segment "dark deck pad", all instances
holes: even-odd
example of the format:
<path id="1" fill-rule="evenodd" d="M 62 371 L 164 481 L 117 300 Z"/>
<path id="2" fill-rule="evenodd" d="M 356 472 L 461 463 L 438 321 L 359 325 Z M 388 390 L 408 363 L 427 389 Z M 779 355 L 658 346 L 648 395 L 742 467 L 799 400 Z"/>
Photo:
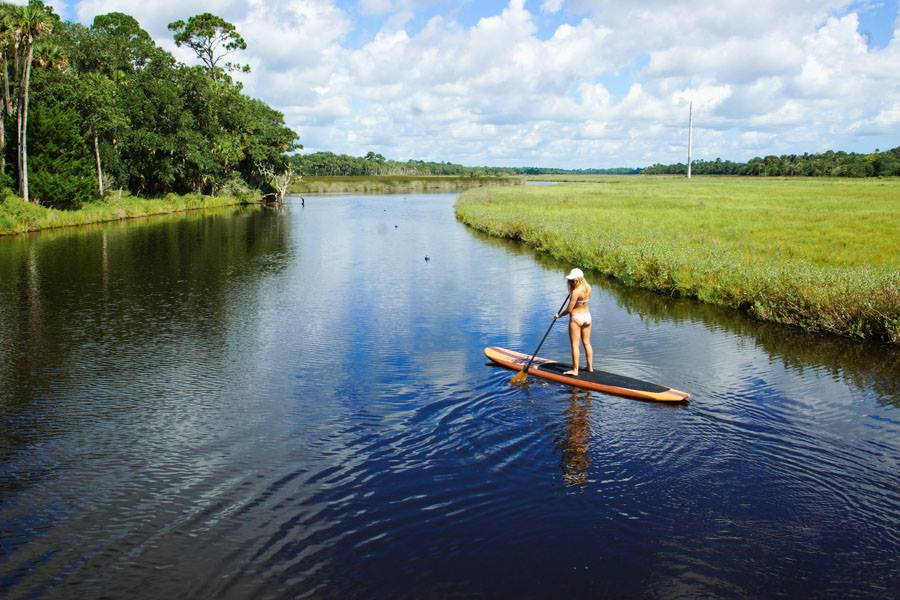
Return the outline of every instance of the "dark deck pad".
<path id="1" fill-rule="evenodd" d="M 657 393 L 666 391 L 670 389 L 666 387 L 629 377 L 596 370 L 591 373 L 580 369 L 578 377 L 568 376 L 579 380 L 588 381 L 602 385 L 612 386 L 647 392 Z M 554 373 L 561 374 L 571 369 L 571 365 L 555 362 L 550 362 L 539 365 L 539 370 L 549 371 Z"/>

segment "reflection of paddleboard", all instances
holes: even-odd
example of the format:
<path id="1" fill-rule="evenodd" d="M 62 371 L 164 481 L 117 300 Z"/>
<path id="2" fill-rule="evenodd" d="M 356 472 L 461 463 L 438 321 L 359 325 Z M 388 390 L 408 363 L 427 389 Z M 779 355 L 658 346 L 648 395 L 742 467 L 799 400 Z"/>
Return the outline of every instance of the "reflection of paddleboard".
<path id="1" fill-rule="evenodd" d="M 570 365 L 556 362 L 544 358 L 536 357 L 528 370 L 528 374 L 581 388 L 599 391 L 621 396 L 655 401 L 678 402 L 685 401 L 689 398 L 689 394 L 678 390 L 628 377 L 596 370 L 590 373 L 582 370 L 576 376 L 562 374 L 571 368 Z M 516 370 L 522 370 L 530 359 L 529 355 L 498 347 L 486 347 L 484 353 L 489 359 L 505 367 Z"/>

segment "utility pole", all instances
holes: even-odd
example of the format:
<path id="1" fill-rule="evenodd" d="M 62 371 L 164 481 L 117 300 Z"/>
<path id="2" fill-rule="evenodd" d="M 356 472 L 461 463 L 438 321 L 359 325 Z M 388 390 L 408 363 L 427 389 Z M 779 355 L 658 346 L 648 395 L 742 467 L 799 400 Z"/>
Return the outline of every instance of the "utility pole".
<path id="1" fill-rule="evenodd" d="M 689 127 L 688 150 L 687 175 L 687 179 L 691 179 L 691 173 L 692 151 L 692 100 L 689 105 Z"/>

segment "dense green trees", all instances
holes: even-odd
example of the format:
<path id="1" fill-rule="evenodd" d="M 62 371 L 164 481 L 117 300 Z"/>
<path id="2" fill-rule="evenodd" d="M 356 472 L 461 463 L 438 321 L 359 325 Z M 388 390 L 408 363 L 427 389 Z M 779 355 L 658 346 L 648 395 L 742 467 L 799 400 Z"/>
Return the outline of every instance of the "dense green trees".
<path id="1" fill-rule="evenodd" d="M 356 157 L 328 152 L 294 155 L 289 159 L 296 172 L 301 175 L 316 176 L 356 176 L 379 175 L 402 176 L 426 176 L 430 175 L 463 176 L 535 175 L 548 174 L 639 174 L 639 169 L 625 168 L 603 169 L 578 169 L 570 170 L 554 168 L 528 167 L 470 167 L 448 162 L 430 162 L 418 160 L 411 160 L 404 162 L 386 159 L 383 155 L 371 151 L 364 157 Z"/>
<path id="2" fill-rule="evenodd" d="M 328 152 L 317 152 L 309 154 L 297 154 L 289 158 L 297 174 L 315 176 L 354 176 L 377 175 L 464 175 L 489 173 L 491 169 L 478 169 L 450 163 L 437 163 L 411 160 L 407 162 L 388 160 L 380 154 L 371 151 L 364 157 L 356 157 Z"/>
<path id="3" fill-rule="evenodd" d="M 791 155 L 756 157 L 745 163 L 725 161 L 718 158 L 714 161 L 697 160 L 692 162 L 692 174 L 725 175 L 774 176 L 826 176 L 849 177 L 900 176 L 900 146 L 889 151 L 864 154 L 829 151 L 818 154 Z M 687 168 L 685 162 L 667 165 L 657 164 L 642 170 L 646 174 L 686 174 Z"/>
<path id="4" fill-rule="evenodd" d="M 192 192 L 215 193 L 225 188 L 268 187 L 263 173 L 281 172 L 286 167 L 284 154 L 296 148 L 296 134 L 284 125 L 283 115 L 260 101 L 246 96 L 228 74 L 229 65 L 221 63 L 222 55 L 214 54 L 204 67 L 184 66 L 157 45 L 133 18 L 120 12 L 97 16 L 90 27 L 64 22 L 39 0 L 31 0 L 26 7 L 0 3 L 0 68 L 4 77 L 3 125 L 0 135 L 0 151 L 6 162 L 0 166 L 8 184 L 18 180 L 20 195 L 54 207 L 74 207 L 116 188 L 147 196 Z M 183 23 L 178 35 L 187 34 L 184 43 L 202 45 L 209 28 L 226 39 L 218 44 L 228 52 L 247 47 L 231 24 L 206 13 Z M 17 130 L 15 141 L 8 133 Z"/>
<path id="5" fill-rule="evenodd" d="M 454 176 L 545 175 L 561 174 L 580 175 L 606 174 L 686 174 L 687 168 L 685 162 L 667 165 L 657 164 L 644 168 L 572 169 L 537 167 L 470 167 L 448 162 L 429 162 L 417 160 L 402 161 L 390 160 L 379 154 L 370 151 L 363 157 L 321 152 L 294 155 L 288 159 L 297 174 L 312 176 L 361 176 L 376 175 L 409 176 L 446 175 Z M 692 165 L 692 173 L 700 175 L 792 176 L 828 176 L 849 177 L 900 176 L 900 146 L 889 151 L 864 154 L 830 151 L 819 154 L 772 156 L 751 159 L 747 164 L 719 159 L 713 161 L 695 160 Z"/>
<path id="6" fill-rule="evenodd" d="M 464 176 L 507 175 L 548 175 L 559 174 L 582 175 L 615 174 L 687 174 L 686 163 L 657 164 L 644 168 L 567 169 L 540 167 L 469 167 L 454 163 L 411 160 L 404 162 L 386 159 L 383 155 L 370 151 L 364 158 L 328 152 L 294 155 L 288 159 L 298 174 L 313 176 L 355 176 L 378 175 L 406 176 L 441 175 Z M 864 154 L 830 151 L 819 154 L 772 156 L 752 159 L 745 164 L 717 158 L 713 161 L 695 160 L 692 164 L 693 174 L 763 176 L 832 176 L 849 177 L 900 176 L 900 147 L 889 151 Z"/>

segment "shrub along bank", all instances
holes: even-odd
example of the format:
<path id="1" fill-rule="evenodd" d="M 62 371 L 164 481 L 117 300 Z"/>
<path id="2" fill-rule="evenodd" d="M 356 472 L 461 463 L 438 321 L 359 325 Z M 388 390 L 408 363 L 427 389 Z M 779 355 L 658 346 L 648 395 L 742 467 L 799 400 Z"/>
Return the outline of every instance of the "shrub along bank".
<path id="1" fill-rule="evenodd" d="M 184 195 L 170 194 L 162 198 L 154 199 L 137 198 L 126 194 L 111 194 L 105 200 L 86 203 L 77 210 L 59 210 L 24 201 L 7 189 L 0 202 L 0 235 L 16 234 L 45 229 L 112 221 L 198 209 L 219 207 L 246 203 L 250 200 L 246 197 L 232 195 L 222 196 Z"/>

